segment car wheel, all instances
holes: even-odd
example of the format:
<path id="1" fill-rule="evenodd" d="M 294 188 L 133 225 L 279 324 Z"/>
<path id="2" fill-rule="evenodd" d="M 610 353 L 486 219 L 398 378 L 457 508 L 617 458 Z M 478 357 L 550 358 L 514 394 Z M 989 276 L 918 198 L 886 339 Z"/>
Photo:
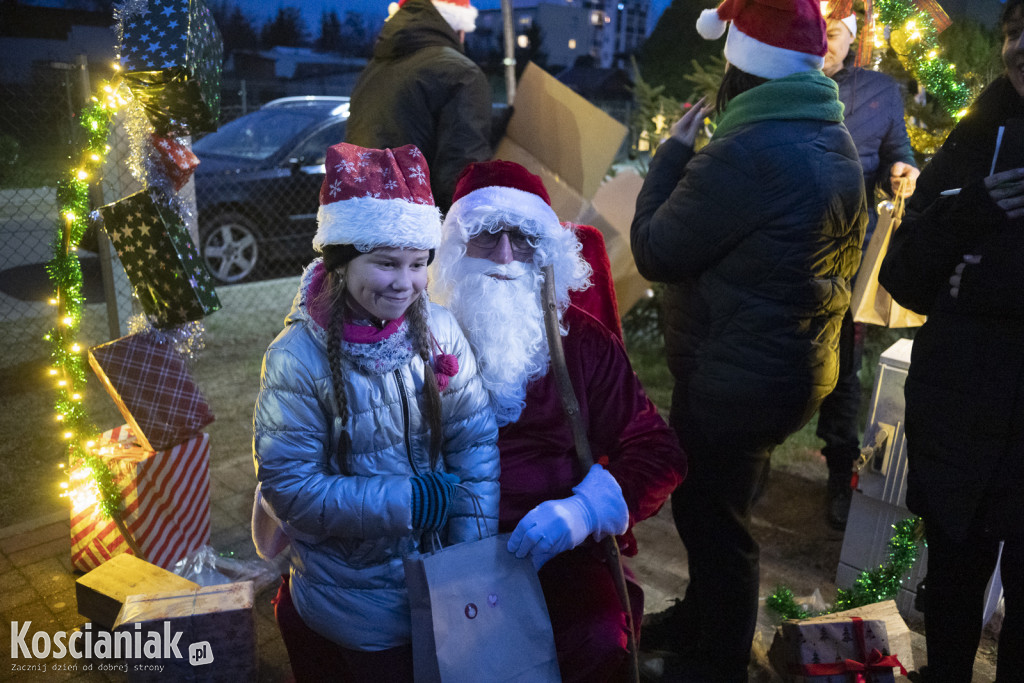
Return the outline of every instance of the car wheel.
<path id="1" fill-rule="evenodd" d="M 259 244 L 258 233 L 251 220 L 240 214 L 233 212 L 221 213 L 211 220 L 205 221 L 200 231 L 201 253 L 206 266 L 215 279 L 222 283 L 237 283 L 249 277 L 254 271 L 259 261 Z"/>

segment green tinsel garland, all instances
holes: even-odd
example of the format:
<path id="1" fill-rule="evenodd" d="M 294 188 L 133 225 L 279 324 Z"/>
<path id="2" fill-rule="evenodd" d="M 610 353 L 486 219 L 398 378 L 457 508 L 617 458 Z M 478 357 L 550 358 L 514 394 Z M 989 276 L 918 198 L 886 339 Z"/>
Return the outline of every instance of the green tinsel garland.
<path id="1" fill-rule="evenodd" d="M 86 438 L 99 433 L 89 419 L 82 396 L 87 377 L 85 354 L 75 344 L 83 310 L 82 271 L 76 249 L 87 230 L 90 210 L 88 177 L 94 173 L 86 169 L 98 169 L 107 152 L 106 143 L 110 128 L 112 111 L 94 103 L 82 108 L 80 122 L 86 133 L 82 167 L 69 171 L 67 178 L 57 184 L 57 201 L 60 211 L 53 247 L 54 255 L 46 269 L 55 288 L 62 320 L 43 338 L 49 342 L 52 369 L 65 380 L 58 386 L 55 409 L 61 418 L 62 430 L 68 434 L 68 457 L 71 464 L 81 462 L 90 469 L 98 492 L 98 508 L 106 518 L 119 515 L 122 503 L 120 490 L 113 475 L 103 460 L 89 452 L 84 443 Z"/>
<path id="2" fill-rule="evenodd" d="M 873 7 L 881 23 L 887 25 L 895 32 L 903 31 L 908 21 L 913 19 L 919 37 L 895 47 L 902 58 L 906 60 L 913 75 L 924 87 L 926 91 L 934 96 L 948 113 L 956 119 L 960 119 L 971 100 L 972 92 L 959 78 L 954 65 L 941 57 L 930 57 L 937 44 L 938 32 L 930 15 L 918 9 L 911 0 L 874 0 Z"/>
<path id="3" fill-rule="evenodd" d="M 851 589 L 838 589 L 836 599 L 830 610 L 812 614 L 802 609 L 796 602 L 791 590 L 783 586 L 777 587 L 774 593 L 766 599 L 766 605 L 785 619 L 801 619 L 848 610 L 853 608 L 894 598 L 897 594 L 904 577 L 917 559 L 920 517 L 911 517 L 893 525 L 895 533 L 888 543 L 888 562 L 873 571 L 863 571 L 855 581 Z"/>

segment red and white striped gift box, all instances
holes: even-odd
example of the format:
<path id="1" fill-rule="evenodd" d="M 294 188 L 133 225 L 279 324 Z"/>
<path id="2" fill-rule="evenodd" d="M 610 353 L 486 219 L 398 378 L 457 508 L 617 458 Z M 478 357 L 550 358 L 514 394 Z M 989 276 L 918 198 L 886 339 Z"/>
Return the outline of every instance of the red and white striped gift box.
<path id="1" fill-rule="evenodd" d="M 168 569 L 191 552 L 209 543 L 210 533 L 209 435 L 201 433 L 171 448 L 159 451 L 147 450 L 139 446 L 130 427 L 124 425 L 102 433 L 91 450 L 105 461 L 122 492 L 124 522 L 150 563 Z M 113 520 L 104 518 L 100 511 L 90 469 L 80 465 L 72 470 L 70 479 L 72 563 L 76 570 L 90 571 L 117 554 L 131 551 Z"/>

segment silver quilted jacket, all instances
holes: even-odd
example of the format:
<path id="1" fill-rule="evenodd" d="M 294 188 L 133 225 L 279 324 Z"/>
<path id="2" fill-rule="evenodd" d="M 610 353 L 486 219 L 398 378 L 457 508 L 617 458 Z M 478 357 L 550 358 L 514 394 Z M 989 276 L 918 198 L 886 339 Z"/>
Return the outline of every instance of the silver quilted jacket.
<path id="1" fill-rule="evenodd" d="M 291 591 L 297 611 L 311 628 L 348 649 L 379 650 L 406 644 L 410 639 L 410 617 L 401 558 L 419 549 L 423 534 L 411 528 L 411 475 L 429 471 L 429 439 L 421 409 L 424 365 L 419 356 L 397 370 L 381 375 L 362 374 L 349 364 L 346 368 L 352 474 L 342 476 L 336 458 L 341 426 L 334 403 L 331 375 L 326 358 L 326 331 L 311 318 L 306 306 L 306 296 L 316 261 L 306 271 L 286 323 L 265 354 L 254 418 L 254 459 L 261 492 L 292 540 Z M 442 396 L 444 432 L 441 466 L 471 490 L 482 508 L 483 524 L 475 512 L 471 495 L 459 488 L 446 529 L 449 544 L 496 532 L 497 524 L 499 467 L 496 424 L 470 348 L 454 317 L 444 308 L 431 303 L 430 326 L 443 351 L 458 357 L 459 369 Z"/>

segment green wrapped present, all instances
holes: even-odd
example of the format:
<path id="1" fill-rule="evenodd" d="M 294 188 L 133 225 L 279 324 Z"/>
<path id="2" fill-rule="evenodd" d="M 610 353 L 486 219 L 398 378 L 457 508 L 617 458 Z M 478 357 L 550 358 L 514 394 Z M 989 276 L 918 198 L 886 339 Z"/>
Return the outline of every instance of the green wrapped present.
<path id="1" fill-rule="evenodd" d="M 150 187 L 99 209 L 104 225 L 146 314 L 155 327 L 168 327 L 200 319 L 221 307 L 213 282 L 181 216 L 171 205 L 170 200 L 161 190 Z"/>
<path id="2" fill-rule="evenodd" d="M 133 12 L 127 3 L 121 17 L 122 33 L 120 59 L 125 82 L 146 112 L 149 119 L 160 135 L 173 131 L 182 134 L 196 134 L 217 129 L 220 110 L 220 94 L 223 63 L 223 45 L 220 33 L 209 9 L 199 0 L 149 0 L 147 10 Z"/>

